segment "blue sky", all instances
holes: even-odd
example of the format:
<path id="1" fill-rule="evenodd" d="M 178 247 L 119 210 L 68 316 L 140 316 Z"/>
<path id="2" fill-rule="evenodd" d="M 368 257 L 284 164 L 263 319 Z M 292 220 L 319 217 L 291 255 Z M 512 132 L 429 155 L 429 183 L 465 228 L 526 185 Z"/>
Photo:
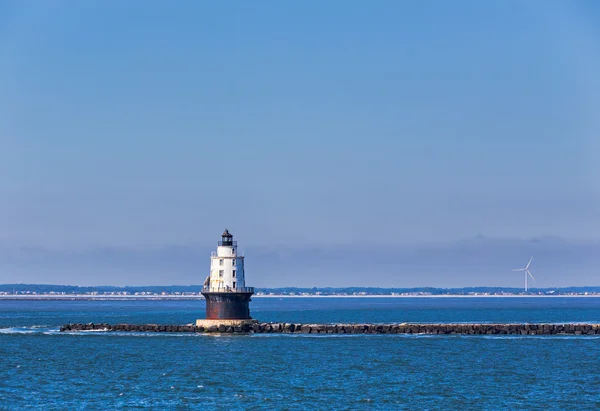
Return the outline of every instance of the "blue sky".
<path id="1" fill-rule="evenodd" d="M 600 231 L 600 28 L 600 6 L 592 1 L 430 1 L 176 2 L 37 2 L 5 1 L 0 4 L 0 245 L 29 245 L 62 248 L 183 244 L 213 244 L 226 226 L 248 245 L 370 244 L 444 241 L 477 235 L 512 237 L 552 235 L 574 238 L 597 238 Z"/>

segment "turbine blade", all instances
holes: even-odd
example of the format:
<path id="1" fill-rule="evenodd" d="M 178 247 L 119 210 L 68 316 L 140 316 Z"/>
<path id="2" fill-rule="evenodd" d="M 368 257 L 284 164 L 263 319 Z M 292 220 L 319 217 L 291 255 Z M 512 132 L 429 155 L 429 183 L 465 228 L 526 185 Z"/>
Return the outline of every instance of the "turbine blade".
<path id="1" fill-rule="evenodd" d="M 531 257 L 527 265 L 526 264 L 526 269 L 528 269 L 532 261 L 533 257 L 532 255 Z"/>
<path id="2" fill-rule="evenodd" d="M 511 271 L 524 271 L 527 269 L 521 268 L 519 269 L 514 269 Z"/>
<path id="3" fill-rule="evenodd" d="M 536 281 L 532 274 L 528 269 L 527 271 L 526 271 L 528 275 L 532 278 L 535 283 Z"/>

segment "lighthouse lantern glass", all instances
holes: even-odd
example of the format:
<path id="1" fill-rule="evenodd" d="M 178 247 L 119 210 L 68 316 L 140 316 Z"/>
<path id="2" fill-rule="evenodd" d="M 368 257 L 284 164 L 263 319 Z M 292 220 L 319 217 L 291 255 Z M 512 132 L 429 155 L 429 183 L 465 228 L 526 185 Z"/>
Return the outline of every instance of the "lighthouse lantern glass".
<path id="1" fill-rule="evenodd" d="M 233 236 L 226 230 L 222 235 L 222 240 L 219 245 L 226 246 L 232 246 L 233 244 L 232 238 Z"/>

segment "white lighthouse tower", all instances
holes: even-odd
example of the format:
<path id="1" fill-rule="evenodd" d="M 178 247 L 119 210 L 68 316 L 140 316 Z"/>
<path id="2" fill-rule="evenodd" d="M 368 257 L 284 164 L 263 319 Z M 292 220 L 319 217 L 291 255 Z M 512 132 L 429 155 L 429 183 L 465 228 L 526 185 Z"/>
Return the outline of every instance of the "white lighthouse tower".
<path id="1" fill-rule="evenodd" d="M 237 246 L 237 242 L 233 241 L 233 237 L 226 229 L 222 235 L 222 240 L 218 244 L 217 251 L 211 254 L 210 276 L 205 283 L 205 287 L 208 287 L 210 292 L 228 292 L 245 288 L 244 263 L 244 257 L 238 254 Z"/>
<path id="2" fill-rule="evenodd" d="M 249 305 L 254 288 L 245 286 L 244 257 L 238 253 L 237 242 L 233 241 L 233 237 L 226 228 L 221 239 L 218 243 L 217 250 L 211 254 L 210 274 L 205 280 L 202 292 L 206 300 L 206 320 L 197 320 L 197 325 L 239 325 L 251 321 Z"/>

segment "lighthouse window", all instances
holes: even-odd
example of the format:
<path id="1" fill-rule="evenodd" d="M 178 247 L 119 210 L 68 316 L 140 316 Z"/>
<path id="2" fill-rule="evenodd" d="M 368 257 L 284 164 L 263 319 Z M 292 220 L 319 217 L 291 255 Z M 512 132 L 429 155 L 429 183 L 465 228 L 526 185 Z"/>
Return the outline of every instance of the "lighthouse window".
<path id="1" fill-rule="evenodd" d="M 219 277 L 222 278 L 224 273 L 224 271 L 223 270 L 219 270 Z"/>
<path id="2" fill-rule="evenodd" d="M 221 265 L 222 267 L 223 263 L 223 259 L 220 259 L 219 261 L 219 265 Z"/>
<path id="3" fill-rule="evenodd" d="M 235 279 L 236 275 L 236 270 L 233 270 L 233 276 Z"/>
<path id="4" fill-rule="evenodd" d="M 233 266 L 237 265 L 236 264 L 236 260 L 234 258 L 233 260 Z"/>

